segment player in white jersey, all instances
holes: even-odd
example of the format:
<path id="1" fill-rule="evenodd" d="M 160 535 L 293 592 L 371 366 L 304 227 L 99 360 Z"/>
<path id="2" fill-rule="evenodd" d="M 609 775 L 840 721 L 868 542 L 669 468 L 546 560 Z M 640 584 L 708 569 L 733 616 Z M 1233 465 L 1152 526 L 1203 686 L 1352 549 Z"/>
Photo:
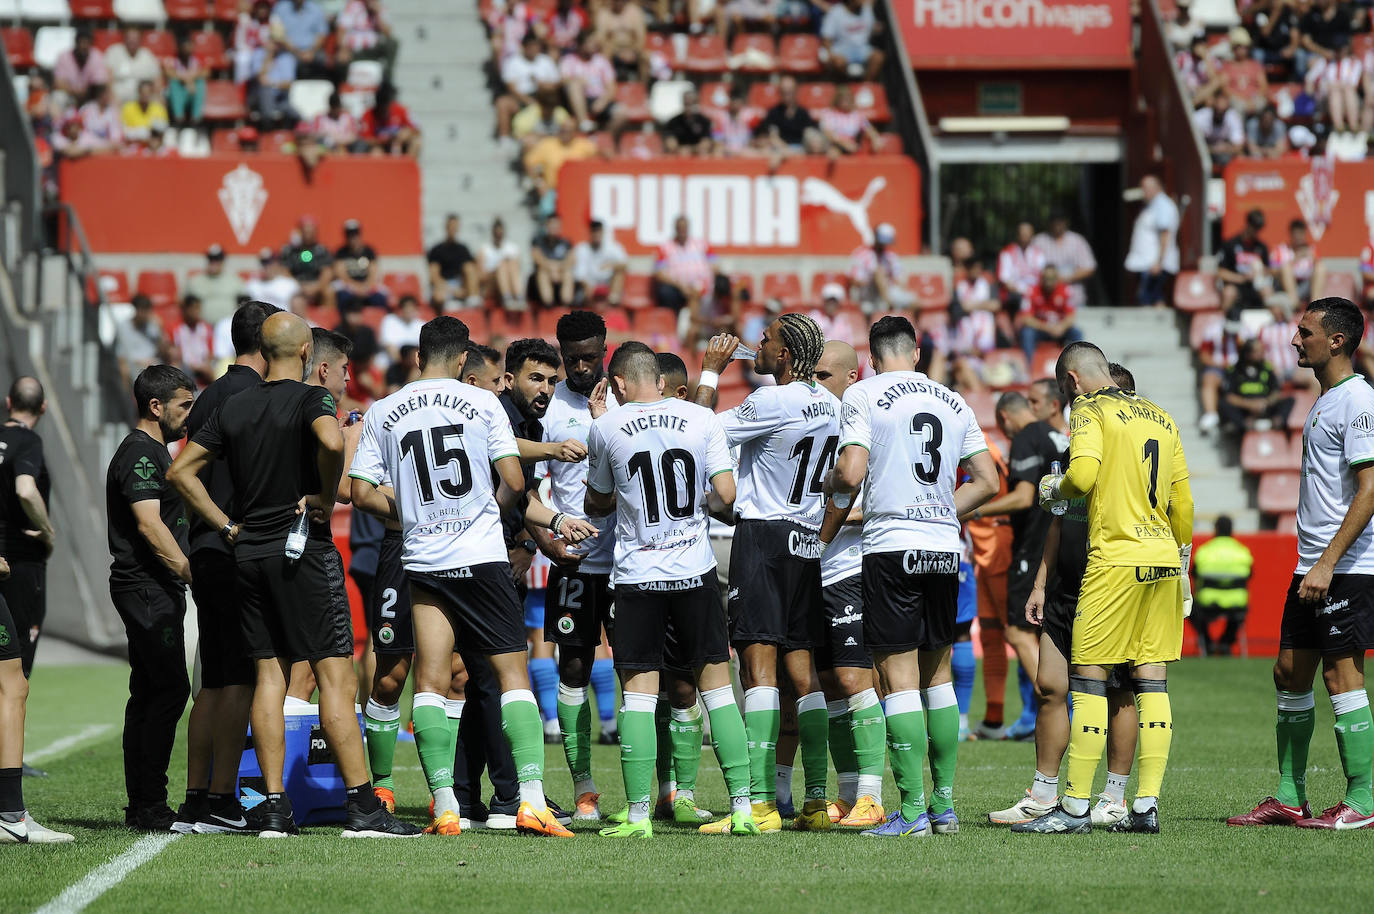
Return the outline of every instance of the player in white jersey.
<path id="1" fill-rule="evenodd" d="M 459 809 L 453 790 L 453 739 L 445 704 L 456 638 L 467 649 L 488 657 L 500 684 L 503 725 L 520 778 L 521 805 L 517 814 L 517 831 L 571 838 L 547 806 L 542 789 L 543 757 L 542 725 L 526 671 L 522 608 L 515 591 L 501 526 L 500 509 L 515 505 L 525 490 L 519 452 L 506 412 L 492 392 L 459 382 L 469 334 L 462 321 L 443 315 L 422 327 L 419 350 L 421 377 L 375 404 L 366 417 L 362 439 L 351 470 L 353 503 L 373 513 L 390 514 L 401 522 L 404 544 L 402 560 L 409 578 L 416 648 L 413 720 L 418 753 L 435 801 L 435 819 L 428 831 L 450 835 L 459 833 Z M 588 523 L 554 514 L 542 505 L 530 505 L 526 521 L 549 526 L 575 542 L 596 532 Z M 378 490 L 387 477 L 393 482 L 394 497 Z M 495 467 L 499 488 L 487 466 Z"/>
<path id="2" fill-rule="evenodd" d="M 1297 517 L 1299 557 L 1282 615 L 1279 655 L 1274 668 L 1278 710 L 1276 724 L 1280 779 L 1277 791 L 1249 813 L 1228 819 L 1230 825 L 1281 825 L 1340 830 L 1374 828 L 1374 798 L 1371 794 L 1371 767 L 1374 762 L 1374 727 L 1363 675 L 1364 653 L 1374 646 L 1374 436 L 1374 391 L 1364 377 L 1354 373 L 1352 362 L 1366 328 L 1359 308 L 1347 299 L 1328 297 L 1310 303 L 1293 339 L 1301 368 L 1312 368 L 1321 390 L 1304 423 L 1301 477 Z M 1347 782 L 1344 799 L 1314 818 L 1307 804 L 1305 773 L 1315 716 L 1313 682 L 1319 664 L 1332 703 L 1337 743 Z"/>
<path id="3" fill-rule="evenodd" d="M 777 797 L 775 776 L 776 750 L 780 727 L 779 661 L 794 691 L 801 753 L 806 779 L 806 800 L 795 822 L 799 829 L 827 829 L 831 826 L 826 799 L 828 722 L 827 705 L 811 660 L 812 641 L 821 624 L 820 561 L 822 546 L 817 536 L 825 507 L 822 489 L 838 443 L 838 400 L 812 377 L 825 343 L 820 328 L 811 317 L 784 313 L 766 327 L 755 358 L 754 371 L 773 376 L 778 384 L 754 391 L 740 406 L 719 414 L 730 446 L 739 448 L 739 493 L 730 564 L 728 601 L 732 642 L 741 659 L 740 675 L 745 694 L 745 719 L 750 739 L 752 795 L 761 830 L 781 829 L 780 805 L 791 807 L 791 796 Z M 739 341 L 728 335 L 715 337 L 706 350 L 696 402 L 714 400 L 715 375 L 725 368 Z"/>
<path id="4" fill-rule="evenodd" d="M 847 510 L 852 493 L 863 483 L 864 524 L 862 541 L 865 644 L 875 659 L 886 697 L 885 718 L 891 761 L 902 804 L 878 827 L 863 834 L 882 837 L 930 835 L 933 817 L 939 832 L 957 831 L 951 798 L 960 724 L 949 667 L 956 622 L 961 515 L 987 501 L 997 490 L 996 469 L 972 410 L 960 396 L 913 369 L 919 354 L 914 327 L 904 316 L 886 316 L 870 327 L 871 363 L 878 374 L 850 386 L 843 397 L 840 453 L 828 485 L 837 497 L 835 508 Z M 927 810 L 923 779 L 928 727 L 922 697 L 929 712 L 933 803 Z M 963 467 L 971 481 L 955 490 L 958 468 Z"/>
<path id="5" fill-rule="evenodd" d="M 608 369 L 613 393 L 622 405 L 595 419 L 588 443 L 590 464 L 584 510 L 589 517 L 615 516 L 615 553 L 612 583 L 616 593 L 615 664 L 622 680 L 621 759 L 628 803 L 627 822 L 601 831 L 606 837 L 651 837 L 650 794 L 657 752 L 654 716 L 669 624 L 675 632 L 679 659 L 693 670 L 709 716 L 718 760 L 731 796 L 732 811 L 725 834 L 759 834 L 749 803 L 749 757 L 743 720 L 734 699 L 729 668 L 729 644 L 715 573 L 716 560 L 709 541 L 707 513 L 729 510 L 735 499 L 733 467 L 721 422 L 710 410 L 663 395 L 663 382 L 653 350 L 638 342 L 627 342 L 618 347 Z"/>

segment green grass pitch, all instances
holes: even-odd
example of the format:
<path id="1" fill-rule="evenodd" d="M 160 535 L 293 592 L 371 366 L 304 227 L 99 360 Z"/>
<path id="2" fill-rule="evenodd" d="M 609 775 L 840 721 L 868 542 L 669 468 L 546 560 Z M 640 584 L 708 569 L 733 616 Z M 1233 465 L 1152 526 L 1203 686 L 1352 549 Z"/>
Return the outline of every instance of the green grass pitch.
<path id="1" fill-rule="evenodd" d="M 310 830 L 296 840 L 193 836 L 180 838 L 92 903 L 90 912 L 190 911 L 199 914 L 269 910 L 396 912 L 437 910 L 698 912 L 706 910 L 910 910 L 1269 911 L 1336 909 L 1359 903 L 1347 878 L 1374 860 L 1374 832 L 1318 833 L 1289 829 L 1229 829 L 1221 820 L 1248 807 L 1273 789 L 1273 697 L 1268 660 L 1189 660 L 1175 666 L 1171 680 L 1176 730 L 1162 805 L 1162 836 L 1019 837 L 986 824 L 985 812 L 1008 805 L 1025 789 L 1034 763 L 1030 744 L 976 743 L 962 746 L 955 804 L 964 825 L 959 835 L 881 842 L 851 834 L 780 834 L 745 840 L 702 837 L 693 830 L 662 825 L 651 842 L 611 842 L 584 828 L 574 842 L 521 838 L 512 833 L 470 832 L 456 838 L 406 841 L 344 841 L 336 828 Z M 27 804 L 41 822 L 77 833 L 76 845 L 0 847 L 0 911 L 13 914 L 39 908 L 140 838 L 122 827 L 123 785 L 119 743 L 125 672 L 119 666 L 44 668 L 39 665 L 29 706 L 29 748 L 36 751 L 67 735 L 104 724 L 106 730 L 67 752 L 41 761 L 51 777 L 25 782 Z M 1343 782 L 1332 734 L 1329 704 L 1320 696 L 1308 784 L 1316 810 L 1338 801 Z M 403 815 L 420 822 L 428 799 L 412 743 L 397 750 L 397 793 Z M 616 750 L 596 747 L 596 773 L 607 813 L 623 802 Z M 703 759 L 698 800 L 716 811 L 727 807 L 721 776 L 708 747 Z M 569 805 L 571 787 L 559 747 L 549 747 L 546 786 L 553 797 Z M 184 748 L 178 743 L 171 774 L 173 807 L 184 784 Z"/>

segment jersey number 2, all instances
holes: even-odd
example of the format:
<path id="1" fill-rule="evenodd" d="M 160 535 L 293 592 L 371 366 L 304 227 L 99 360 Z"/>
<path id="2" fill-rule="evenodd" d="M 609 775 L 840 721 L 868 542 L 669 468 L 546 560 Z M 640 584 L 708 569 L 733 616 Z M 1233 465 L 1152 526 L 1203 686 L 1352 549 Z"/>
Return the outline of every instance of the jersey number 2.
<path id="1" fill-rule="evenodd" d="M 630 477 L 639 476 L 646 522 L 651 525 L 659 524 L 664 510 L 671 519 L 680 520 L 690 517 L 695 511 L 695 481 L 697 476 L 694 457 L 684 449 L 672 448 L 663 452 L 658 462 L 662 485 L 663 501 L 660 507 L 660 484 L 656 481 L 650 451 L 639 451 L 631 457 L 627 464 Z M 679 472 L 685 489 L 679 487 Z"/>
<path id="2" fill-rule="evenodd" d="M 1149 461 L 1149 501 L 1152 508 L 1158 508 L 1158 498 L 1157 493 L 1160 447 L 1158 439 L 1148 439 L 1143 446 L 1143 461 Z"/>
<path id="3" fill-rule="evenodd" d="M 472 490 L 473 482 L 468 456 L 461 446 L 448 447 L 447 440 L 453 438 L 462 438 L 463 424 L 436 427 L 429 429 L 430 454 L 426 454 L 424 431 L 419 429 L 413 430 L 401 438 L 400 447 L 402 459 L 409 455 L 413 462 L 422 503 L 429 504 L 435 500 L 434 485 L 436 480 L 441 494 L 450 499 L 458 499 L 465 496 Z M 433 479 L 431 474 L 452 464 L 455 468 L 453 479 Z"/>

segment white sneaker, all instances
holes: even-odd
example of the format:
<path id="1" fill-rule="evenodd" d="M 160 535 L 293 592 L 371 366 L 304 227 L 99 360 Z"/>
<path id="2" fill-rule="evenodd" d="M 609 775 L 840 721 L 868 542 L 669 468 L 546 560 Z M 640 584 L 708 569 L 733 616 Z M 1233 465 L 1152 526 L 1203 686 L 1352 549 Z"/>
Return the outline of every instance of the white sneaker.
<path id="1" fill-rule="evenodd" d="M 1205 434 L 1215 430 L 1219 425 L 1219 416 L 1215 413 L 1204 413 L 1199 420 L 1199 430 Z"/>
<path id="2" fill-rule="evenodd" d="M 993 727 L 988 725 L 984 722 L 979 724 L 975 731 L 976 735 L 979 740 L 989 740 L 996 741 L 1006 739 L 1006 729 L 1004 725 Z"/>
<path id="3" fill-rule="evenodd" d="M 1120 821 L 1126 817 L 1128 807 L 1123 803 L 1119 804 L 1105 794 L 1098 795 L 1098 801 L 1090 811 L 1091 822 L 1094 827 L 1105 827 Z"/>
<path id="4" fill-rule="evenodd" d="M 1028 789 L 1025 796 L 1010 808 L 988 813 L 988 819 L 991 824 L 1000 825 L 1010 825 L 1028 822 L 1047 814 L 1056 808 L 1056 803 L 1044 804 L 1034 800 Z"/>
<path id="5" fill-rule="evenodd" d="M 49 829 L 37 823 L 26 811 L 20 823 L 0 821 L 0 843 L 56 844 L 73 842 L 75 839 L 73 835 Z"/>

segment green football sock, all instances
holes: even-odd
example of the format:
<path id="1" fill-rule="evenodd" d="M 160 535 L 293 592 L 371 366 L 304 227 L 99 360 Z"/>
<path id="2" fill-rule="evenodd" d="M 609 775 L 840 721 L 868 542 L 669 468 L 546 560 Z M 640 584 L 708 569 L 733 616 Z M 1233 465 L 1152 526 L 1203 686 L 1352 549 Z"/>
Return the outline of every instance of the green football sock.
<path id="1" fill-rule="evenodd" d="M 882 776 L 884 770 L 887 734 L 887 721 L 875 690 L 869 689 L 849 699 L 852 738 L 857 771 L 862 776 Z"/>
<path id="2" fill-rule="evenodd" d="M 745 692 L 744 722 L 748 738 L 749 763 L 751 784 L 751 797 L 754 802 L 776 802 L 775 768 L 776 764 L 776 748 L 780 727 L 779 690 L 775 687 L 754 687 Z"/>
<path id="3" fill-rule="evenodd" d="M 384 706 L 369 697 L 364 714 L 364 725 L 369 765 L 374 786 L 394 790 L 392 777 L 393 763 L 400 722 L 399 705 Z"/>
<path id="4" fill-rule="evenodd" d="M 465 699 L 456 699 L 448 698 L 446 702 L 446 715 L 450 730 L 450 758 L 454 758 L 456 755 L 460 725 L 462 713 L 465 706 Z"/>
<path id="5" fill-rule="evenodd" d="M 659 702 L 656 707 L 654 720 L 656 736 L 656 775 L 660 788 L 660 796 L 666 796 L 674 779 L 673 751 L 669 720 L 669 710 L 666 702 Z"/>
<path id="6" fill-rule="evenodd" d="M 945 683 L 923 690 L 929 746 L 932 788 L 931 793 L 931 808 L 937 813 L 942 813 L 952 808 L 959 733 L 959 713 L 953 683 Z"/>
<path id="7" fill-rule="evenodd" d="M 921 704 L 919 691 L 914 689 L 888 694 L 886 704 L 887 739 L 894 776 L 901 800 L 901 812 L 904 819 L 913 821 L 926 811 L 924 783 L 924 770 L 927 737 L 924 715 Z"/>
<path id="8" fill-rule="evenodd" d="M 669 726 L 673 764 L 673 774 L 678 790 L 695 790 L 702 748 L 702 712 L 699 704 L 694 703 L 692 707 L 686 709 L 672 708 Z"/>
<path id="9" fill-rule="evenodd" d="M 417 751 L 429 787 L 432 792 L 453 786 L 453 774 L 452 769 L 454 758 L 451 749 L 451 731 L 446 713 L 445 698 L 437 693 L 424 692 L 414 694 L 412 718 Z"/>
<path id="10" fill-rule="evenodd" d="M 1371 715 L 1368 694 L 1362 689 L 1331 696 L 1335 718 L 1335 731 L 1342 765 L 1347 778 L 1347 786 L 1344 802 L 1365 817 L 1374 811 L 1374 793 L 1371 789 L 1371 766 L 1374 762 L 1374 719 Z"/>
<path id="11" fill-rule="evenodd" d="M 858 767 L 852 730 L 851 715 L 846 700 L 830 703 L 836 706 L 832 709 L 828 709 L 828 747 L 834 767 L 838 775 L 857 773 Z"/>
<path id="12" fill-rule="evenodd" d="M 505 692 L 501 697 L 502 727 L 510 747 L 513 761 L 517 770 L 517 777 L 520 782 L 543 781 L 544 753 L 542 721 L 533 693 L 525 689 Z"/>
<path id="13" fill-rule="evenodd" d="M 1314 694 L 1310 691 L 1302 693 L 1280 690 L 1277 695 L 1276 739 L 1279 773 L 1279 785 L 1275 796 L 1280 802 L 1291 807 L 1300 807 L 1307 803 L 1305 776 L 1310 745 L 1315 727 Z"/>
<path id="14" fill-rule="evenodd" d="M 654 713 L 658 695 L 626 692 L 622 695 L 624 711 L 622 715 L 620 753 L 628 807 L 628 822 L 636 822 L 648 819 L 657 751 L 657 738 Z"/>
<path id="15" fill-rule="evenodd" d="M 570 687 L 560 682 L 558 688 L 557 713 L 565 756 L 571 776 L 575 782 L 591 780 L 591 709 L 586 687 Z"/>
<path id="16" fill-rule="evenodd" d="M 817 691 L 797 699 L 797 711 L 800 754 L 804 769 L 805 799 L 824 799 L 826 795 L 829 769 L 828 731 L 829 727 L 828 715 L 824 693 Z"/>
<path id="17" fill-rule="evenodd" d="M 749 797 L 751 790 L 751 772 L 752 764 L 744 722 L 734 698 L 732 686 L 728 685 L 702 692 L 702 701 L 706 708 L 710 722 L 713 747 L 729 793 L 732 799 Z"/>

